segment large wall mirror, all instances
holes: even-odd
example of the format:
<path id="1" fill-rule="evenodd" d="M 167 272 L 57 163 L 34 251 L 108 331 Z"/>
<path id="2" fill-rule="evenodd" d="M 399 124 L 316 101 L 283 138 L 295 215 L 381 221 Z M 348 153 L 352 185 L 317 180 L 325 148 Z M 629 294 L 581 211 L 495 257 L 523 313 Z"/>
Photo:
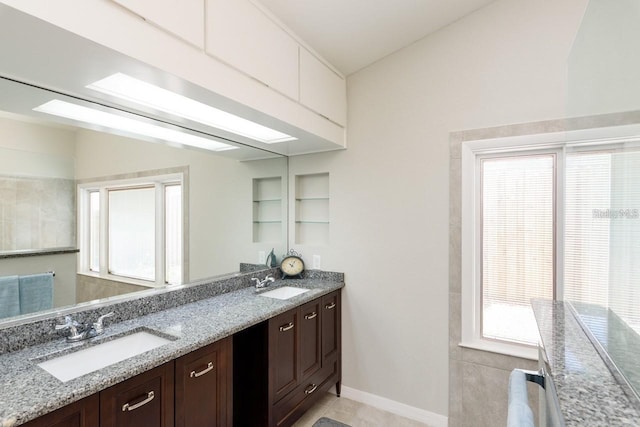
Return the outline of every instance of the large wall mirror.
<path id="1" fill-rule="evenodd" d="M 187 284 L 248 269 L 265 269 L 271 250 L 279 257 L 287 251 L 287 158 L 278 152 L 278 143 L 263 147 L 243 136 L 236 138 L 226 131 L 217 133 L 205 125 L 145 106 L 138 108 L 104 95 L 78 93 L 77 87 L 85 87 L 98 75 L 109 75 L 108 63 L 155 81 L 168 81 L 182 93 L 209 105 L 216 96 L 176 79 L 37 20 L 1 6 L 0 20 L 37 34 L 50 34 L 51 39 L 69 38 L 68 43 L 55 43 L 61 46 L 75 45 L 79 63 L 105 65 L 99 73 L 76 63 L 72 52 L 58 58 L 54 53 L 42 59 L 42 50 L 30 52 L 36 42 L 2 38 L 0 74 L 0 285 L 0 325 L 12 324 L 67 307 L 91 304 L 122 295 L 137 295 L 173 284 Z M 120 128 L 110 120 L 136 121 L 141 128 Z M 46 109 L 53 101 L 68 107 L 65 114 Z M 85 110 L 98 117 L 97 122 L 73 114 Z M 78 53 L 86 48 L 96 61 L 89 63 Z M 24 285 L 43 292 L 20 292 Z M 51 76 L 39 66 L 49 61 Z M 166 138 L 154 131 L 180 136 Z"/>

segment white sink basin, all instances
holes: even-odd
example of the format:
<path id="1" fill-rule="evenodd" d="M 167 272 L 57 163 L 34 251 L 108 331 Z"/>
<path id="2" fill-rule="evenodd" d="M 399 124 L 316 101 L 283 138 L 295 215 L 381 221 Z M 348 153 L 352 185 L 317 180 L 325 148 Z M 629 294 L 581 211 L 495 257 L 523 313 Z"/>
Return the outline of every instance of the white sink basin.
<path id="1" fill-rule="evenodd" d="M 73 379 L 151 350 L 171 342 L 170 340 L 146 331 L 140 331 L 74 352 L 65 354 L 37 364 L 42 368 L 63 382 Z"/>
<path id="2" fill-rule="evenodd" d="M 260 294 L 260 296 L 284 300 L 288 299 L 301 294 L 310 291 L 307 289 L 298 288 L 294 287 L 285 286 Z"/>

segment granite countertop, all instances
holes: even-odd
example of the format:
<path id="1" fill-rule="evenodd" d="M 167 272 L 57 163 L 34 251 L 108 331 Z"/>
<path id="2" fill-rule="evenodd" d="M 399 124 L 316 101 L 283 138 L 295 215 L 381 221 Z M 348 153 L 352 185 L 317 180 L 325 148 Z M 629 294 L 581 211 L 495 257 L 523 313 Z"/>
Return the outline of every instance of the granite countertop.
<path id="1" fill-rule="evenodd" d="M 107 319 L 105 335 L 92 339 L 94 343 L 141 328 L 147 328 L 178 338 L 163 346 L 97 371 L 63 383 L 39 367 L 34 359 L 40 360 L 48 355 L 74 347 L 87 346 L 89 342 L 67 344 L 63 338 L 0 355 L 0 427 L 9 427 L 18 425 L 73 402 L 230 335 L 344 286 L 344 282 L 321 279 L 302 279 L 293 281 L 277 281 L 270 289 L 282 284 L 310 289 L 310 291 L 286 300 L 280 300 L 257 295 L 253 286 L 110 325 Z"/>
<path id="2" fill-rule="evenodd" d="M 567 427 L 576 426 L 584 427 L 597 426 L 631 426 L 640 425 L 640 414 L 637 399 L 625 393 L 625 387 L 617 380 L 580 325 L 573 311 L 568 304 L 560 301 L 534 300 L 533 306 L 550 372 L 556 388 L 560 409 Z"/>

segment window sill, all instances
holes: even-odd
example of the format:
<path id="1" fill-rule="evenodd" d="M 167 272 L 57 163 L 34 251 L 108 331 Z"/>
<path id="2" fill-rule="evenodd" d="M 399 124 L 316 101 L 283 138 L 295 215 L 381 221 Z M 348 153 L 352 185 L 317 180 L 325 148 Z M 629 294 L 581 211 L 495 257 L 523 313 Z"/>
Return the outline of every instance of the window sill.
<path id="1" fill-rule="evenodd" d="M 112 275 L 102 275 L 97 273 L 89 272 L 79 272 L 76 274 L 80 275 L 111 281 L 146 287 L 151 289 L 162 288 L 165 286 L 159 286 L 154 283 L 142 280 L 135 279 Z"/>
<path id="2" fill-rule="evenodd" d="M 538 349 L 535 347 L 528 347 L 528 346 L 478 339 L 476 340 L 468 341 L 464 341 L 458 344 L 460 347 L 489 352 L 504 355 L 526 359 L 535 361 L 538 360 Z"/>

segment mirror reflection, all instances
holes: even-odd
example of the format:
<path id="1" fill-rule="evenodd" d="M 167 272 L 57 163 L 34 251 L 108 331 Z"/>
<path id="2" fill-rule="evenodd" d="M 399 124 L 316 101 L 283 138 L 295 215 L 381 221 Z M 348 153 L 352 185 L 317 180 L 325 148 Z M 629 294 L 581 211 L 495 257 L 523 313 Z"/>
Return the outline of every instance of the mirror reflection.
<path id="1" fill-rule="evenodd" d="M 31 111 L 41 103 L 42 90 L 34 97 L 30 87 L 21 96 L 13 86 L 10 95 L 0 102 L 0 200 L 0 320 L 123 294 L 148 290 L 237 272 L 240 268 L 265 268 L 266 257 L 273 250 L 278 255 L 286 252 L 287 158 L 243 145 L 233 150 L 217 152 L 171 145 L 150 138 L 140 139 L 54 118 Z M 20 108 L 9 106 L 8 98 L 20 99 Z"/>

